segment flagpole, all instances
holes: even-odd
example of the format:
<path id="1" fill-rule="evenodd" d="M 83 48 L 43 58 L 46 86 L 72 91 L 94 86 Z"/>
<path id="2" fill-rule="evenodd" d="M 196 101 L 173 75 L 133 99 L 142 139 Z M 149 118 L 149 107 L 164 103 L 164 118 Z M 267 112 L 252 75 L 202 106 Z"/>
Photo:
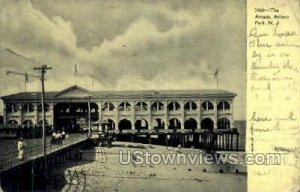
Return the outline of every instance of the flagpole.
<path id="1" fill-rule="evenodd" d="M 217 70 L 213 73 L 215 74 L 213 74 L 216 80 L 216 87 L 218 90 L 219 78 L 219 68 L 217 68 Z"/>

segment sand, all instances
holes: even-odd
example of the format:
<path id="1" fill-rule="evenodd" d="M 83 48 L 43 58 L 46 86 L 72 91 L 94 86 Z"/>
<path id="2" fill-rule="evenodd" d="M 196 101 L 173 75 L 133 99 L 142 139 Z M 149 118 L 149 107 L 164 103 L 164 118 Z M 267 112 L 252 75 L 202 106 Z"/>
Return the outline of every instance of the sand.
<path id="1" fill-rule="evenodd" d="M 98 147 L 87 151 L 83 151 L 83 160 L 79 161 L 68 162 L 54 170 L 49 187 L 49 191 L 96 191 L 94 192 L 127 191 L 131 192 L 138 191 L 170 191 L 174 192 L 195 191 L 210 191 L 214 192 L 219 191 L 246 191 L 247 187 L 247 175 L 243 173 L 236 174 L 237 167 L 228 165 L 200 165 L 199 163 L 193 164 L 187 161 L 186 164 L 180 164 L 170 165 L 160 164 L 156 165 L 152 164 L 147 164 L 137 165 L 133 161 L 127 165 L 121 165 L 119 159 L 119 151 L 121 150 L 126 153 L 128 151 L 138 150 L 147 151 L 151 153 L 169 153 L 178 154 L 199 153 L 199 149 L 182 149 L 171 147 L 145 144 L 117 142 L 112 148 Z M 219 173 L 221 169 L 224 173 Z"/>

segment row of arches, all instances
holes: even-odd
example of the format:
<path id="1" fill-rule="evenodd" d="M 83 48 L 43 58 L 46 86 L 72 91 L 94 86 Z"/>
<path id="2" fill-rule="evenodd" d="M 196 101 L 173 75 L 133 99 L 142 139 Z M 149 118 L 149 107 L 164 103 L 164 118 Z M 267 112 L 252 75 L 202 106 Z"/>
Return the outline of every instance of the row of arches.
<path id="1" fill-rule="evenodd" d="M 33 121 L 29 119 L 27 120 L 25 120 L 21 123 L 24 125 L 34 125 Z M 9 124 L 15 125 L 19 124 L 17 120 L 9 120 L 8 123 Z M 38 125 L 42 125 L 43 121 L 41 119 L 38 123 Z M 46 119 L 45 124 L 48 125 L 49 125 L 48 121 Z"/>
<path id="2" fill-rule="evenodd" d="M 127 119 L 123 119 L 121 120 L 120 120 L 118 125 L 120 130 L 128 130 L 132 129 L 133 125 L 136 130 L 148 129 L 149 128 L 149 124 L 147 120 L 145 119 L 140 119 L 136 120 L 134 124 L 129 120 Z M 205 129 L 212 130 L 214 127 L 214 123 L 212 119 L 210 118 L 206 118 L 201 121 L 201 129 Z M 184 121 L 184 129 L 193 129 L 191 130 L 197 129 L 197 122 L 194 118 L 190 118 Z M 230 120 L 226 118 L 220 118 L 217 123 L 218 129 L 229 129 L 230 127 Z M 181 124 L 180 120 L 176 118 L 173 118 L 169 120 L 169 124 L 167 128 L 168 129 L 179 129 L 181 128 Z M 156 118 L 153 123 L 153 125 L 152 125 L 154 129 L 165 129 L 166 124 L 165 123 L 162 119 L 158 118 Z M 115 121 L 111 119 L 107 119 L 105 124 L 108 130 L 114 130 L 116 126 Z"/>
<path id="3" fill-rule="evenodd" d="M 20 110 L 20 108 L 18 104 L 14 103 L 10 103 L 6 104 L 6 110 L 8 113 L 21 111 Z M 165 107 L 163 103 L 159 101 L 155 101 L 151 106 L 151 110 L 154 111 L 162 111 L 166 108 Z M 167 105 L 167 109 L 170 111 L 177 111 L 181 109 L 181 105 L 176 101 L 172 101 Z M 189 101 L 184 104 L 184 110 L 191 111 L 197 110 L 197 105 L 194 101 Z M 22 112 L 27 113 L 34 112 L 35 108 L 33 104 L 27 103 L 23 105 L 22 106 Z M 128 102 L 123 102 L 119 104 L 118 109 L 120 111 L 130 111 L 132 107 L 130 103 Z M 148 109 L 148 105 L 144 102 L 138 102 L 135 106 L 135 110 L 138 111 L 147 111 Z M 218 103 L 217 108 L 219 110 L 229 110 L 230 108 L 230 104 L 226 101 L 222 101 Z M 113 111 L 116 107 L 110 102 L 105 102 L 102 106 L 102 111 Z M 212 110 L 214 109 L 214 105 L 209 101 L 204 101 L 201 105 L 201 109 L 204 110 Z M 65 105 L 61 107 L 62 109 L 61 113 L 67 113 L 71 111 L 71 106 L 65 103 L 59 104 L 60 105 Z M 85 105 L 83 106 L 77 105 L 76 109 L 72 109 L 76 112 L 86 112 L 87 108 L 85 107 L 86 103 L 82 103 L 81 105 Z M 98 111 L 98 107 L 96 103 L 91 103 L 91 111 L 92 113 Z M 51 109 L 50 108 L 49 104 L 45 104 L 44 107 L 46 112 L 47 112 Z M 37 108 L 38 112 L 42 112 L 42 107 L 40 103 Z"/>
<path id="4" fill-rule="evenodd" d="M 151 108 L 152 111 L 162 111 L 166 108 L 165 107 L 163 103 L 159 101 L 155 101 L 157 102 L 152 103 Z M 172 101 L 167 105 L 167 109 L 170 111 L 177 111 L 181 109 L 181 105 L 176 101 Z M 194 101 L 189 101 L 184 104 L 184 110 L 191 111 L 197 110 L 197 105 Z M 119 104 L 118 109 L 120 111 L 129 111 L 133 108 L 129 102 L 123 102 Z M 148 109 L 148 104 L 144 102 L 138 102 L 135 106 L 135 110 L 138 111 L 147 111 Z M 220 101 L 217 105 L 217 109 L 220 110 L 229 110 L 230 108 L 230 104 L 226 101 Z M 214 110 L 214 105 L 209 101 L 203 101 L 201 105 L 201 109 L 204 110 Z M 112 111 L 116 108 L 113 103 L 109 102 L 105 102 L 102 106 L 102 111 Z"/>
<path id="5" fill-rule="evenodd" d="M 12 104 L 6 104 L 6 112 L 17 112 L 21 110 L 19 109 L 22 109 L 22 112 L 27 113 L 29 113 L 34 112 L 35 108 L 33 104 L 29 103 L 27 103 L 23 105 L 22 104 L 22 108 L 20 108 L 18 104 L 14 103 Z M 49 104 L 44 104 L 45 113 L 46 111 L 47 113 L 50 109 L 50 108 Z M 42 106 L 40 103 L 37 108 L 38 112 L 42 112 Z"/>

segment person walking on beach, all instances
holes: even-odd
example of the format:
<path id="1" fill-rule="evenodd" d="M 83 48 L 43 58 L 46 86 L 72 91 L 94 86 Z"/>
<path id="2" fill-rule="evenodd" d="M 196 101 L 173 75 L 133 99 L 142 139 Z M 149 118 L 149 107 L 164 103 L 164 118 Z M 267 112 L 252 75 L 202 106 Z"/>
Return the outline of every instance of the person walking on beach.
<path id="1" fill-rule="evenodd" d="M 17 143 L 18 155 L 18 159 L 23 160 L 25 159 L 25 149 L 27 146 L 26 142 L 22 139 L 24 138 L 20 138 L 18 142 Z"/>

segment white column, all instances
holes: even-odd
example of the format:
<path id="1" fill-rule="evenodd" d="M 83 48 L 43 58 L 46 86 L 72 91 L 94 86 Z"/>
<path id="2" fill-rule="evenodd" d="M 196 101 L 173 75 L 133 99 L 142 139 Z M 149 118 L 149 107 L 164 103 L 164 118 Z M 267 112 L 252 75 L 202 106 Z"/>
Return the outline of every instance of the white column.
<path id="1" fill-rule="evenodd" d="M 36 102 L 34 105 L 34 115 L 35 113 L 34 118 L 34 122 L 32 122 L 36 124 L 34 125 L 38 125 L 38 105 Z"/>
<path id="2" fill-rule="evenodd" d="M 165 120 L 164 118 L 165 124 L 165 129 L 168 129 L 169 128 L 169 124 L 168 111 L 168 101 L 164 101 L 162 102 L 164 106 Z"/>
<path id="3" fill-rule="evenodd" d="M 49 123 L 50 123 L 50 125 L 54 126 L 54 106 L 55 104 L 54 103 L 50 103 L 49 105 L 50 109 L 49 109 L 51 120 Z"/>
<path id="4" fill-rule="evenodd" d="M 100 126 L 102 122 L 102 102 L 100 101 L 101 102 L 97 102 L 98 108 L 98 120 Z"/>
<path id="5" fill-rule="evenodd" d="M 198 100 L 197 107 L 197 114 L 198 120 L 197 129 L 201 129 L 201 119 L 202 121 L 201 112 L 201 100 Z"/>
<path id="6" fill-rule="evenodd" d="M 115 124 L 115 129 L 118 130 L 119 130 L 119 112 L 118 108 L 119 102 L 114 102 L 115 108 L 114 110 L 116 111 L 114 112 L 116 121 Z"/>
<path id="7" fill-rule="evenodd" d="M 234 121 L 233 114 L 234 116 L 233 112 L 233 108 L 234 108 L 233 104 L 233 100 L 232 100 L 229 102 L 230 106 L 230 112 L 231 110 L 230 115 L 230 128 L 235 128 L 234 125 Z"/>
<path id="8" fill-rule="evenodd" d="M 214 120 L 213 118 L 214 124 L 214 129 L 217 129 L 218 113 L 217 108 L 217 101 L 216 98 L 213 102 L 214 108 Z"/>
<path id="9" fill-rule="evenodd" d="M 135 121 L 136 117 L 134 116 L 136 116 L 135 111 L 135 106 L 136 102 L 134 101 L 132 102 L 131 103 L 132 107 L 131 108 L 131 112 L 132 126 L 132 130 L 135 130 Z"/>
<path id="10" fill-rule="evenodd" d="M 145 101 L 145 102 L 148 106 L 148 110 L 147 108 L 148 112 L 148 117 L 149 121 L 148 125 L 149 125 L 148 129 L 153 129 L 152 118 L 151 102 L 152 101 Z"/>
<path id="11" fill-rule="evenodd" d="M 19 124 L 22 124 L 23 119 L 22 115 L 23 115 L 22 109 L 23 109 L 22 103 L 19 103 Z"/>
<path id="12" fill-rule="evenodd" d="M 179 101 L 181 102 L 177 102 L 180 104 L 181 116 L 180 120 L 181 122 L 181 129 L 184 129 L 185 115 L 184 106 L 184 102 L 183 101 Z"/>

